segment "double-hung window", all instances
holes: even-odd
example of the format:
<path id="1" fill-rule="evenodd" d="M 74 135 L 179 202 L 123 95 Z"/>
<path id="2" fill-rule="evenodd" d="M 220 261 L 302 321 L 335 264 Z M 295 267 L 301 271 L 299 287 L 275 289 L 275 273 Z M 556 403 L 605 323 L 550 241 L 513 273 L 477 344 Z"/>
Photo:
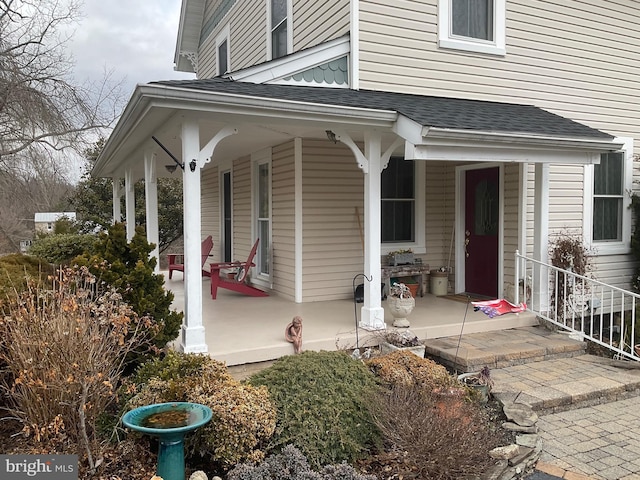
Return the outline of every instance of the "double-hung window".
<path id="1" fill-rule="evenodd" d="M 506 0 L 438 0 L 438 38 L 440 47 L 499 55 L 506 54 L 505 39 L 506 7 Z"/>
<path id="2" fill-rule="evenodd" d="M 593 242 L 614 241 L 622 241 L 622 220 L 624 193 L 624 154 L 620 152 L 601 154 L 600 164 L 594 165 L 593 220 Z"/>
<path id="3" fill-rule="evenodd" d="M 216 38 L 216 45 L 217 61 L 216 70 L 218 76 L 223 75 L 231 70 L 230 60 L 230 28 L 228 24 Z"/>
<path id="4" fill-rule="evenodd" d="M 381 237 L 382 243 L 414 243 L 416 238 L 416 206 L 415 161 L 410 160 L 406 161 L 401 157 L 392 157 L 386 169 L 382 171 L 381 182 Z"/>
<path id="5" fill-rule="evenodd" d="M 632 139 L 616 139 L 624 142 L 625 146 L 622 151 L 601 154 L 599 164 L 585 167 L 585 232 L 586 240 L 598 254 L 607 254 L 626 253 L 630 245 L 631 225 L 631 216 L 629 207 L 632 176 Z"/>
<path id="6" fill-rule="evenodd" d="M 270 0 L 270 30 L 271 58 L 274 59 L 287 55 L 289 43 L 289 31 L 290 27 L 289 23 L 289 0 Z"/>
<path id="7" fill-rule="evenodd" d="M 259 247 L 254 261 L 256 265 L 254 272 L 255 276 L 251 279 L 254 283 L 265 285 L 267 284 L 261 283 L 269 280 L 271 273 L 271 253 L 272 217 L 271 164 L 271 148 L 266 148 L 252 154 L 253 170 L 252 188 L 253 190 L 253 236 L 259 238 Z"/>

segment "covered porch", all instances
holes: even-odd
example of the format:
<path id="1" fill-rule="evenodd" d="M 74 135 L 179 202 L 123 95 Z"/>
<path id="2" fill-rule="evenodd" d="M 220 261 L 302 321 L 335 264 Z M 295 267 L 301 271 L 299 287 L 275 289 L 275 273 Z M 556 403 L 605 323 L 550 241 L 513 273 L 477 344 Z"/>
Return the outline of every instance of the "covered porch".
<path id="1" fill-rule="evenodd" d="M 361 304 L 354 305 L 353 299 L 346 299 L 301 303 L 296 303 L 276 295 L 261 298 L 249 297 L 227 290 L 220 290 L 216 301 L 207 295 L 203 296 L 203 323 L 208 354 L 217 360 L 225 362 L 228 366 L 241 365 L 274 360 L 285 355 L 293 354 L 293 346 L 284 339 L 285 328 L 295 315 L 303 318 L 303 350 L 328 350 L 360 348 L 379 344 L 382 333 L 356 327 L 356 314 L 359 324 Z M 410 331 L 423 340 L 459 335 L 463 326 L 465 334 L 501 330 L 539 324 L 534 313 L 529 312 L 502 315 L 491 319 L 481 312 L 474 312 L 473 306 L 466 303 L 427 293 L 423 297 L 417 296 L 415 308 L 409 317 L 411 324 Z M 179 274 L 170 281 L 165 270 L 165 287 L 176 295 L 172 307 L 183 312 L 185 289 Z M 385 323 L 391 328 L 393 320 L 386 308 L 386 301 L 382 301 Z M 209 288 L 209 280 L 205 278 L 202 282 L 202 290 L 206 292 Z"/>
<path id="2" fill-rule="evenodd" d="M 411 248 L 427 266 L 448 268 L 454 279 L 453 292 L 474 292 L 495 298 L 506 297 L 513 288 L 513 252 L 532 250 L 534 259 L 546 260 L 548 235 L 548 173 L 550 164 L 597 164 L 600 153 L 619 149 L 611 136 L 532 106 L 400 94 L 391 92 L 254 84 L 217 79 L 182 82 L 160 82 L 138 87 L 94 167 L 93 175 L 114 178 L 114 219 L 121 220 L 120 199 L 124 195 L 128 238 L 135 232 L 134 182 L 144 178 L 147 239 L 158 244 L 157 177 L 182 173 L 184 204 L 184 279 L 166 283 L 169 289 L 176 289 L 176 307 L 186 313 L 178 345 L 185 352 L 206 352 L 231 364 L 264 361 L 292 352 L 282 335 L 294 315 L 303 317 L 305 349 L 325 349 L 353 345 L 367 337 L 366 330 L 382 330 L 389 316 L 381 299 L 382 260 L 391 250 Z M 257 238 L 261 244 L 250 279 L 254 286 L 272 292 L 269 298 L 251 298 L 223 291 L 214 302 L 201 278 L 201 239 L 212 234 L 218 256 L 213 260 L 244 259 Z M 416 164 L 409 181 L 412 189 L 408 241 L 382 242 L 382 173 L 395 158 L 397 165 L 407 160 Z M 412 329 L 422 340 L 459 333 L 466 304 L 427 296 L 420 298 L 411 318 Z M 492 328 L 483 314 L 468 312 L 466 330 L 482 320 L 484 330 L 515 327 L 500 317 Z M 351 280 L 357 273 L 365 276 L 363 304 L 353 305 Z M 474 276 L 479 286 L 491 285 L 491 292 L 483 292 L 467 281 Z M 485 246 L 473 236 L 491 237 L 491 246 Z M 406 198 L 392 196 L 386 200 L 403 202 Z M 485 261 L 471 264 L 467 259 Z"/>

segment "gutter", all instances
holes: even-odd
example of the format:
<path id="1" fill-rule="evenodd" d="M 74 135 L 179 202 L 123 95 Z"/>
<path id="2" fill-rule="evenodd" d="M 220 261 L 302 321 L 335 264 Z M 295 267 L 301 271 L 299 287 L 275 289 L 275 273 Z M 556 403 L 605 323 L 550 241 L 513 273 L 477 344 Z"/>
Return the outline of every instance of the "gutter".
<path id="1" fill-rule="evenodd" d="M 602 151 L 610 152 L 620 150 L 625 145 L 622 143 L 615 142 L 612 135 L 610 142 L 603 139 L 591 139 L 583 137 L 553 137 L 531 133 L 511 133 L 488 131 L 473 131 L 462 129 L 452 129 L 437 127 L 423 127 L 422 132 L 422 136 L 425 143 L 429 143 L 430 139 L 436 140 L 440 139 L 445 140 L 467 141 L 474 142 L 492 142 L 510 144 L 524 144 L 543 147 L 555 147 L 561 149 L 568 149 Z"/>

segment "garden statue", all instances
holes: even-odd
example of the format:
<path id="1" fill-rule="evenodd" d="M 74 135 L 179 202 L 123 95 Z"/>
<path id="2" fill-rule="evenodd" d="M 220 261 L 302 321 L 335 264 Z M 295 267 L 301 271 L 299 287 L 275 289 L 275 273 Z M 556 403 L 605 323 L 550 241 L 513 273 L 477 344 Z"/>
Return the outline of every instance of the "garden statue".
<path id="1" fill-rule="evenodd" d="M 299 316 L 295 316 L 291 322 L 287 326 L 285 330 L 285 339 L 289 342 L 293 344 L 295 354 L 302 352 L 302 318 Z"/>

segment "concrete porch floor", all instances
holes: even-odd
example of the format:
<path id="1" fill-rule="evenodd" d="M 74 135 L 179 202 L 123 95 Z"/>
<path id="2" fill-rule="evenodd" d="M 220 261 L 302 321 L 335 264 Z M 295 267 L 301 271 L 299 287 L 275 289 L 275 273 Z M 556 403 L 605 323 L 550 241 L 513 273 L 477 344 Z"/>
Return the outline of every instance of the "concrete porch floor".
<path id="1" fill-rule="evenodd" d="M 226 290 L 218 290 L 217 300 L 211 300 L 209 279 L 203 280 L 203 322 L 209 354 L 215 359 L 225 362 L 228 366 L 248 364 L 273 360 L 293 353 L 293 346 L 284 340 L 284 327 L 297 315 L 303 318 L 303 350 L 334 350 L 340 348 L 353 348 L 379 344 L 379 334 L 358 328 L 356 333 L 356 314 L 359 322 L 362 303 L 355 306 L 352 299 L 297 304 L 274 294 L 268 297 L 250 297 Z M 490 319 L 482 312 L 474 312 L 472 306 L 467 307 L 466 303 L 427 294 L 416 298 L 416 306 L 409 318 L 411 325 L 410 330 L 422 340 L 459 335 L 464 321 L 464 334 L 494 331 L 538 324 L 536 317 L 532 313 L 509 314 Z M 175 274 L 173 279 L 169 281 L 167 272 L 162 272 L 165 276 L 165 287 L 174 293 L 172 308 L 183 312 L 184 302 L 184 284 L 180 273 Z M 393 319 L 385 308 L 385 319 L 388 329 L 392 327 Z M 387 306 L 384 300 L 381 306 Z"/>

